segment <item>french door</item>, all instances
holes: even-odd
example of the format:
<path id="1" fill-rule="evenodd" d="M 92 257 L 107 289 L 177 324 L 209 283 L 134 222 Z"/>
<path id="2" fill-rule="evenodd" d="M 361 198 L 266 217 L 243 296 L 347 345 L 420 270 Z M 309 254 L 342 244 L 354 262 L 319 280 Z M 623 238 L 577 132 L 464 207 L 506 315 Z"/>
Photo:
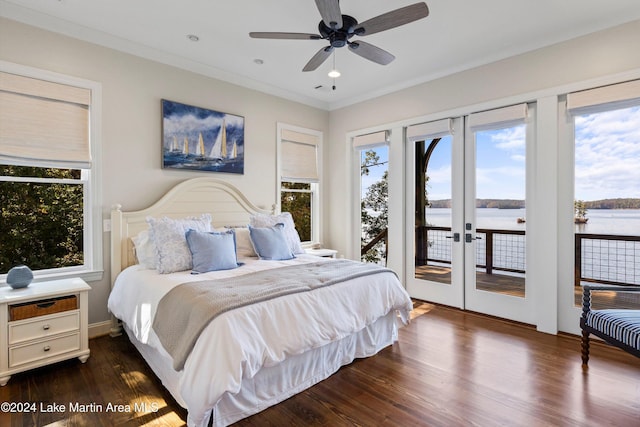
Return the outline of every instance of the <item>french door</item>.
<path id="1" fill-rule="evenodd" d="M 407 289 L 412 297 L 459 308 L 464 308 L 464 247 L 462 243 L 464 214 L 464 122 L 463 118 L 454 118 L 412 126 L 407 129 L 407 145 L 406 156 L 407 186 L 413 189 L 407 192 L 407 236 L 406 279 Z"/>
<path id="2" fill-rule="evenodd" d="M 526 239 L 526 186 L 527 140 L 532 138 L 527 123 L 528 110 L 525 104 L 474 114 L 445 121 L 449 126 L 436 127 L 436 122 L 407 128 L 408 160 L 413 166 L 407 177 L 407 181 L 413 183 L 412 218 L 407 217 L 414 256 L 407 264 L 407 287 L 411 295 L 416 298 L 523 322 L 534 324 L 532 294 L 527 288 L 526 273 L 527 244 Z"/>

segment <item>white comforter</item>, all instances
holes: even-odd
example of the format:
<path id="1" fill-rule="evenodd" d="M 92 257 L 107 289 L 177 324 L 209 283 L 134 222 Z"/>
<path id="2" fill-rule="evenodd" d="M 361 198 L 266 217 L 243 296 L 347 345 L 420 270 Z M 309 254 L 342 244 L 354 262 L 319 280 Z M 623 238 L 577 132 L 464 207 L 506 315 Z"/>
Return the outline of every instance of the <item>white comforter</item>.
<path id="1" fill-rule="evenodd" d="M 179 395 L 175 398 L 188 409 L 189 425 L 203 425 L 209 412 L 224 393 L 238 393 L 243 378 L 252 378 L 261 368 L 276 365 L 289 356 L 300 354 L 357 332 L 396 309 L 403 324 L 408 323 L 411 300 L 394 274 L 388 272 L 363 277 L 311 292 L 300 293 L 245 307 L 222 314 L 205 328 L 188 359 L 180 376 Z M 186 282 L 228 277 L 288 265 L 319 261 L 317 256 L 301 255 L 291 261 L 260 261 L 254 258 L 241 259 L 246 264 L 237 269 L 195 275 L 185 272 L 161 275 L 155 271 L 133 266 L 126 269 L 118 276 L 108 301 L 108 307 L 112 314 L 124 322 L 139 341 L 166 353 L 151 327 L 158 302 L 171 288 Z"/>

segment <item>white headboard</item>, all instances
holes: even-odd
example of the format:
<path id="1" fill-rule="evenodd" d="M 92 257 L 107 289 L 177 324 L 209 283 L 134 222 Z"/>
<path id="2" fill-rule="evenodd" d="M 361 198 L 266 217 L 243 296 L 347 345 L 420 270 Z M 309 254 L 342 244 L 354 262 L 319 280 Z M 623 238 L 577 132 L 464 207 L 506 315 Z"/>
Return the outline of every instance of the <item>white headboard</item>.
<path id="1" fill-rule="evenodd" d="M 203 177 L 187 180 L 177 185 L 170 190 L 157 202 L 145 209 L 137 211 L 123 212 L 120 205 L 114 205 L 111 212 L 111 285 L 123 269 L 136 263 L 135 255 L 131 238 L 147 228 L 146 217 L 150 216 L 155 217 L 165 216 L 175 218 L 198 215 L 208 213 L 213 216 L 213 227 L 236 226 L 243 226 L 248 224 L 250 215 L 256 213 L 271 213 L 273 212 L 256 207 L 236 188 L 228 183 L 214 178 Z"/>

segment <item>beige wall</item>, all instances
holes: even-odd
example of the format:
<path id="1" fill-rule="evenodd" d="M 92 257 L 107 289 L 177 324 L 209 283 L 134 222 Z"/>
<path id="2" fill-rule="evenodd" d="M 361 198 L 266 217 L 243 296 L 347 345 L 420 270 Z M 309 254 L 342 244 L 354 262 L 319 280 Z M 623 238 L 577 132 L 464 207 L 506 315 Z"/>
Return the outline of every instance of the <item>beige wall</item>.
<path id="1" fill-rule="evenodd" d="M 245 175 L 220 174 L 220 178 L 227 180 L 244 192 L 254 204 L 268 208 L 276 201 L 276 122 L 283 122 L 321 131 L 328 135 L 328 112 L 200 75 L 32 27 L 13 21 L 0 18 L 0 59 L 102 83 L 102 146 L 103 184 L 102 199 L 103 217 L 108 219 L 110 207 L 119 202 L 125 211 L 143 208 L 154 202 L 168 189 L 180 181 L 203 175 L 197 172 L 184 172 L 162 169 L 160 152 L 161 130 L 161 99 L 167 99 L 244 116 L 245 120 Z M 109 234 L 104 233 L 104 262 L 105 274 L 102 281 L 91 283 L 89 323 L 109 320 L 106 304 L 109 292 Z"/>
<path id="2" fill-rule="evenodd" d="M 640 44 L 640 21 L 635 21 L 624 25 L 466 71 L 455 74 L 371 100 L 332 111 L 330 115 L 330 149 L 327 155 L 332 161 L 332 172 L 329 176 L 329 186 L 326 193 L 331 195 L 330 213 L 325 219 L 330 225 L 328 242 L 342 253 L 347 250 L 350 236 L 348 215 L 351 203 L 349 195 L 343 191 L 349 178 L 348 166 L 345 161 L 346 143 L 345 135 L 349 132 L 449 111 L 549 89 L 634 70 L 640 69 L 640 55 L 638 51 Z"/>

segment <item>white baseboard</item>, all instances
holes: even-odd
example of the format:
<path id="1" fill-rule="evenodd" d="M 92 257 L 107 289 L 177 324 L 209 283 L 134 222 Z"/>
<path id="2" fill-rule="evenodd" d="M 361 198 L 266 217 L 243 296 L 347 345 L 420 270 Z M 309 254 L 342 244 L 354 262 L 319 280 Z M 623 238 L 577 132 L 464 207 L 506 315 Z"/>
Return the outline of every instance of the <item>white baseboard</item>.
<path id="1" fill-rule="evenodd" d="M 102 322 L 95 323 L 88 325 L 88 335 L 89 339 L 101 336 L 110 334 L 112 325 L 112 321 L 104 321 Z"/>

